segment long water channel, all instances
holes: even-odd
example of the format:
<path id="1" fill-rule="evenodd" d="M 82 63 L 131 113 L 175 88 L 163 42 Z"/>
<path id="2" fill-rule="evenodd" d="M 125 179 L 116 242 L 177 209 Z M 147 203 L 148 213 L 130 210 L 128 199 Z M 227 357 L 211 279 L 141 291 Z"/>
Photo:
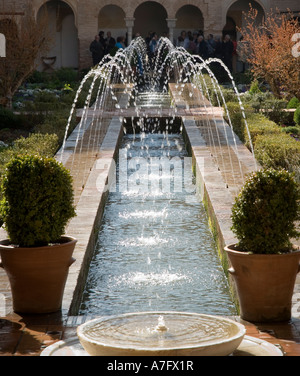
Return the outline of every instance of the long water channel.
<path id="1" fill-rule="evenodd" d="M 220 315 L 235 315 L 236 311 L 209 226 L 206 212 L 194 188 L 192 171 L 190 162 L 181 133 L 161 133 L 142 132 L 134 134 L 125 134 L 120 147 L 119 160 L 116 170 L 116 184 L 109 194 L 98 238 L 97 246 L 91 263 L 87 282 L 79 314 L 93 316 L 118 314 L 143 311 L 181 311 Z"/>

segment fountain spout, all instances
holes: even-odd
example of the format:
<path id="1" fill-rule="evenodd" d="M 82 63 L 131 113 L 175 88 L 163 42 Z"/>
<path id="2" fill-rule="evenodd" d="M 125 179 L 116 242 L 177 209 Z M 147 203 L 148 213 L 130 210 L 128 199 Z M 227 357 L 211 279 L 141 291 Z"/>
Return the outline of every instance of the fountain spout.
<path id="1" fill-rule="evenodd" d="M 155 328 L 155 331 L 162 332 L 164 332 L 168 330 L 167 326 L 165 324 L 164 318 L 163 316 L 159 316 L 158 320 L 158 324 Z"/>

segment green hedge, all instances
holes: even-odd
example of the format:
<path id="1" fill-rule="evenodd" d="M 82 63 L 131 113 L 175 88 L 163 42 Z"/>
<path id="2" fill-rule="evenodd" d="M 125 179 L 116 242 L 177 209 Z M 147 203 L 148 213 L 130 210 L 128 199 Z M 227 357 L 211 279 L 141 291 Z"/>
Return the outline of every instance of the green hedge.
<path id="1" fill-rule="evenodd" d="M 282 132 L 290 134 L 297 136 L 299 136 L 300 134 L 300 127 L 298 126 L 287 126 L 289 127 L 284 127 L 280 130 L 282 130 Z"/>
<path id="2" fill-rule="evenodd" d="M 281 129 L 275 122 L 271 121 L 262 114 L 254 113 L 254 109 L 249 105 L 244 105 L 245 114 L 246 116 L 246 123 L 243 117 L 241 109 L 238 103 L 231 103 L 233 102 L 227 104 L 228 111 L 231 119 L 232 126 L 234 131 L 243 143 L 245 143 L 249 148 L 249 139 L 246 124 L 247 123 L 252 142 L 254 145 L 257 136 L 264 134 L 273 134 L 280 133 Z"/>
<path id="3" fill-rule="evenodd" d="M 14 151 L 19 154 L 32 154 L 41 156 L 46 157 L 50 157 L 54 156 L 58 149 L 59 144 L 58 143 L 58 137 L 54 134 L 47 134 L 43 135 L 38 133 L 35 133 L 30 135 L 30 136 L 26 138 L 22 137 L 18 139 L 14 142 Z"/>
<path id="4" fill-rule="evenodd" d="M 281 134 L 281 128 L 274 122 L 265 117 L 264 115 L 255 113 L 254 114 L 250 114 L 247 119 L 247 122 L 252 141 L 253 144 L 255 144 L 257 137 L 261 135 L 266 135 Z M 248 135 L 246 131 L 246 129 L 244 129 L 244 134 L 245 142 L 246 146 L 249 146 L 249 140 Z"/>
<path id="5" fill-rule="evenodd" d="M 288 134 L 282 132 L 277 134 L 264 134 L 257 136 L 254 146 L 255 154 L 256 158 L 260 164 L 264 167 L 269 168 L 273 168 L 277 169 L 282 168 L 292 171 L 299 169 L 300 165 L 300 143 Z"/>
<path id="6" fill-rule="evenodd" d="M 242 142 L 245 142 L 245 124 L 242 111 L 240 106 L 239 103 L 235 102 L 228 102 L 227 104 L 227 108 L 230 118 L 233 129 Z M 244 110 L 246 117 L 246 121 L 249 116 L 249 114 L 254 112 L 254 111 L 251 106 L 247 105 L 244 105 Z M 224 113 L 226 121 L 229 122 L 229 120 L 227 114 L 226 108 L 224 105 Z"/>
<path id="7" fill-rule="evenodd" d="M 57 150 L 59 145 L 57 136 L 54 134 L 44 134 L 46 135 L 38 134 L 33 134 L 26 138 L 22 137 L 15 141 L 13 145 L 4 149 L 0 153 L 0 181 L 5 169 L 6 165 L 10 160 L 18 155 L 23 155 L 28 154 L 37 155 L 45 157 L 53 157 Z"/>

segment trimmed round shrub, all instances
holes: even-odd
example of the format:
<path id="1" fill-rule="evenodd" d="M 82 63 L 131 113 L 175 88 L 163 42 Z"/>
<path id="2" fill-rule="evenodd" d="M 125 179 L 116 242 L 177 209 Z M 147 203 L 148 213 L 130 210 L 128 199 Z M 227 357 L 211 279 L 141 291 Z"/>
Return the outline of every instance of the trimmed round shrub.
<path id="1" fill-rule="evenodd" d="M 296 125 L 300 125 L 300 106 L 298 106 L 294 114 L 294 121 Z"/>
<path id="2" fill-rule="evenodd" d="M 6 166 L 6 171 L 3 178 L 2 185 L 3 198 L 0 205 L 1 216 L 4 222 L 7 233 L 12 244 L 27 247 L 46 245 L 58 241 L 64 233 L 66 224 L 75 214 L 75 210 L 73 202 L 73 195 L 72 178 L 68 170 L 60 163 L 53 158 L 49 158 L 30 155 L 14 157 Z"/>
<path id="3" fill-rule="evenodd" d="M 296 109 L 299 105 L 300 107 L 300 102 L 298 98 L 294 97 L 293 98 L 292 97 L 288 103 L 287 108 L 288 109 Z"/>
<path id="4" fill-rule="evenodd" d="M 236 198 L 232 210 L 232 230 L 236 234 L 238 241 L 238 249 L 242 251 L 261 254 L 278 254 L 287 252 L 292 249 L 291 238 L 297 238 L 300 234 L 296 228 L 295 221 L 299 220 L 300 214 L 299 200 L 300 196 L 298 186 L 292 174 L 285 170 L 265 169 L 252 173 L 248 178 L 244 186 L 239 194 Z"/>

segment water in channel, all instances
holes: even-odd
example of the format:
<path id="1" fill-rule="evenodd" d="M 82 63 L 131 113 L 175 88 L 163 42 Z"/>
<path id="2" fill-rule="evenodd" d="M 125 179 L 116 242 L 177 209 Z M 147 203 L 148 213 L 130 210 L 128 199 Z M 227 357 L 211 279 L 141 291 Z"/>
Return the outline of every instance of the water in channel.
<path id="1" fill-rule="evenodd" d="M 182 135 L 178 133 L 141 133 L 135 134 L 125 134 L 121 145 L 117 172 L 116 187 L 109 194 L 98 238 L 98 243 L 91 263 L 87 282 L 81 306 L 80 314 L 95 316 L 120 314 L 130 312 L 155 311 L 180 311 L 219 315 L 235 315 L 236 312 L 208 223 L 208 219 L 204 207 L 194 189 L 192 172 Z"/>

